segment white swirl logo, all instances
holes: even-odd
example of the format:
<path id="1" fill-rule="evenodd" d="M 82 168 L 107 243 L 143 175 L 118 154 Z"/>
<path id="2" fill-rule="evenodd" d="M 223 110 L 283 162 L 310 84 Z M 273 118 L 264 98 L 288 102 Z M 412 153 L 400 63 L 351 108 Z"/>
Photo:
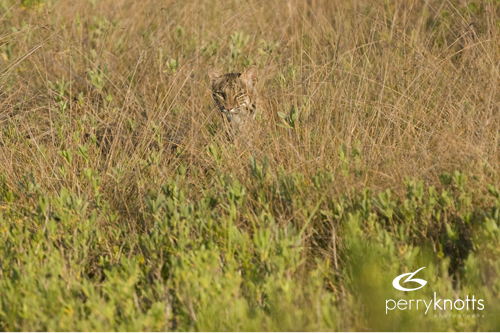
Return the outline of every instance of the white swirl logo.
<path id="1" fill-rule="evenodd" d="M 394 279 L 392 285 L 393 283 L 394 288 L 395 288 L 402 291 L 412 291 L 417 290 L 423 287 L 427 284 L 427 281 L 426 281 L 422 279 L 412 279 L 412 278 L 416 273 L 425 268 L 426 267 L 423 267 L 419 269 L 412 273 L 406 273 L 398 276 Z M 405 288 L 400 285 L 400 280 L 408 275 L 408 278 L 402 283 L 411 282 L 415 282 L 420 284 L 421 286 L 420 287 L 409 289 L 411 288 Z"/>

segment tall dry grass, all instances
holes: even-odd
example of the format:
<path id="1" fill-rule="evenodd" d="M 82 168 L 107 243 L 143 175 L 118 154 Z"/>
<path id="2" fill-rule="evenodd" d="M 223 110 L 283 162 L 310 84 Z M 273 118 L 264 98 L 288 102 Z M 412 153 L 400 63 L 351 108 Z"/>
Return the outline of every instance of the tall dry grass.
<path id="1" fill-rule="evenodd" d="M 439 187 L 456 169 L 468 175 L 474 206 L 485 207 L 486 184 L 499 184 L 500 117 L 499 113 L 500 29 L 500 4 L 495 1 L 346 1 L 334 0 L 284 1 L 271 0 L 115 1 L 93 0 L 59 1 L 22 0 L 0 2 L 0 174 L 7 191 L 15 192 L 17 208 L 29 210 L 38 204 L 40 194 L 50 196 L 65 188 L 82 198 L 92 198 L 92 205 L 108 217 L 103 228 L 126 227 L 127 233 L 139 237 L 154 225 L 147 215 L 148 195 L 175 178 L 178 186 L 189 190 L 187 201 L 194 204 L 215 188 L 222 191 L 221 175 L 241 180 L 248 189 L 254 184 L 248 160 L 268 161 L 271 180 L 278 183 L 280 175 L 302 175 L 280 185 L 294 187 L 290 198 L 263 200 L 248 198 L 248 207 L 270 207 L 280 227 L 295 219 L 309 223 L 324 197 L 335 198 L 369 189 L 374 191 L 392 189 L 402 199 L 407 188 L 406 177 L 424 180 L 425 185 Z M 259 87 L 267 103 L 264 112 L 257 117 L 256 132 L 248 146 L 229 141 L 221 117 L 212 100 L 207 73 L 212 67 L 235 73 L 252 64 L 259 68 Z M 340 257 L 325 245 L 330 239 L 319 226 L 309 227 L 307 249 L 339 261 Z M 332 176 L 322 193 L 311 193 L 313 178 L 323 172 Z M 240 218 L 236 224 L 243 229 L 249 225 L 250 218 Z M 123 251 L 133 255 L 143 252 L 133 245 Z M 335 295 L 344 295 L 344 288 L 334 286 Z M 299 179 L 307 187 L 301 188 L 293 180 Z M 122 251 L 116 235 L 116 246 Z"/>
<path id="2" fill-rule="evenodd" d="M 8 2 L 2 3 L 1 112 L 1 168 L 9 179 L 18 179 L 29 169 L 47 192 L 66 186 L 86 192 L 77 177 L 84 165 L 75 159 L 64 178 L 56 167 L 64 162 L 59 150 L 77 151 L 93 134 L 98 139 L 113 137 L 106 151 L 91 147 L 86 165 L 94 167 L 103 177 L 101 186 L 105 192 L 116 191 L 116 182 L 108 174 L 118 165 L 125 166 L 123 197 L 141 197 L 151 184 L 162 183 L 186 156 L 201 169 L 217 168 L 244 174 L 249 151 L 229 149 L 221 126 L 221 118 L 211 101 L 207 70 L 214 67 L 229 71 L 239 71 L 249 64 L 258 64 L 261 90 L 269 104 L 261 122 L 267 134 L 259 137 L 251 153 L 258 156 L 268 155 L 273 166 L 309 175 L 322 168 L 340 173 L 339 147 L 345 145 L 347 152 L 360 148 L 360 175 L 339 182 L 338 192 L 350 187 L 400 188 L 405 176 L 415 176 L 435 184 L 440 173 L 457 169 L 473 173 L 479 182 L 497 182 L 499 127 L 498 108 L 498 6 L 494 3 L 395 1 L 384 2 L 298 1 L 253 2 L 237 1 L 222 2 L 201 0 L 188 2 L 77 1 L 69 3 L 20 4 Z M 278 110 L 287 114 L 293 104 L 299 112 L 296 128 L 287 130 L 276 127 Z M 208 156 L 206 147 L 214 143 L 221 146 L 221 160 L 219 166 Z M 208 173 L 187 180 L 197 187 L 204 187 Z M 155 165 L 144 167 L 139 163 L 153 153 L 159 155 Z M 149 185 L 136 182 L 146 172 L 153 180 Z M 58 112 L 57 95 L 67 105 L 62 115 Z M 61 94 L 56 82 L 69 82 Z M 91 70 L 98 78 L 92 83 Z"/>

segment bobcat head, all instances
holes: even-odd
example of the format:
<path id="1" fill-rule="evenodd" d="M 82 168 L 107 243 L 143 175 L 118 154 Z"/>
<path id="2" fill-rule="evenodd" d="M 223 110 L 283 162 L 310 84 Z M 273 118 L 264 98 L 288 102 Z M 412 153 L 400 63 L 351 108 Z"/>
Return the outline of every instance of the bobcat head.
<path id="1" fill-rule="evenodd" d="M 219 109 L 224 115 L 229 123 L 233 131 L 238 133 L 244 131 L 248 125 L 249 119 L 254 119 L 257 111 L 260 97 L 256 88 L 257 78 L 257 70 L 255 66 L 251 66 L 242 73 L 232 73 L 224 74 L 218 70 L 213 70 L 209 72 L 209 76 L 212 88 L 213 97 Z"/>

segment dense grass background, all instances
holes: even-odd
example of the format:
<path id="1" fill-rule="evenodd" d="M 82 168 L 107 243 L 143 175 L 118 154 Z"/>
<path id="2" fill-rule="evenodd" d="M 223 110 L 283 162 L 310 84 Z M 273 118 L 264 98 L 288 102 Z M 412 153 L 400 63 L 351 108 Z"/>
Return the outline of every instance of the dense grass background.
<path id="1" fill-rule="evenodd" d="M 500 195 L 499 191 L 500 115 L 500 1 L 347 1 L 333 0 L 287 1 L 200 0 L 188 1 L 130 1 L 80 0 L 74 1 L 2 0 L 0 10 L 0 330 L 500 330 Z M 259 114 L 249 146 L 228 140 L 221 117 L 212 103 L 207 70 L 241 71 L 251 63 L 259 67 L 259 83 L 267 108 Z M 431 299 L 435 290 L 440 297 L 454 299 L 473 295 L 486 301 L 482 317 L 433 317 L 440 312 L 396 311 L 385 315 L 385 299 Z M 393 277 L 426 266 L 417 276 L 428 281 L 427 286 L 410 294 L 397 291 L 391 285 Z"/>

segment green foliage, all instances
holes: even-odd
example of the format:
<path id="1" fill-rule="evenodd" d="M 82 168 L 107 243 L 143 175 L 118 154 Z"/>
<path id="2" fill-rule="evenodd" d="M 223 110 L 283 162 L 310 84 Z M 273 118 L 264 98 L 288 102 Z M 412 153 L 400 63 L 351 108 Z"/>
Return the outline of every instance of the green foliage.
<path id="1" fill-rule="evenodd" d="M 299 116 L 299 112 L 294 105 L 292 105 L 289 112 L 289 115 L 286 115 L 286 114 L 282 112 L 278 112 L 278 116 L 281 118 L 283 123 L 279 123 L 278 126 L 289 129 L 295 130 L 298 125 Z"/>
<path id="2" fill-rule="evenodd" d="M 235 31 L 231 34 L 230 39 L 230 43 L 231 57 L 234 62 L 236 62 L 239 58 L 242 52 L 244 47 L 249 43 L 250 35 L 246 35 L 244 32 L 236 31 Z"/>
<path id="3" fill-rule="evenodd" d="M 103 70 L 99 65 L 96 71 L 89 69 L 87 71 L 90 78 L 90 81 L 95 88 L 101 93 L 106 84 L 107 78 L 107 71 L 108 67 L 106 65 Z"/>
<path id="4" fill-rule="evenodd" d="M 44 5 L 44 1 L 42 0 L 21 0 L 21 5 L 26 8 L 34 9 Z"/>
<path id="5" fill-rule="evenodd" d="M 493 314 L 499 303 L 500 271 L 499 192 L 492 186 L 487 187 L 494 202 L 490 209 L 479 214 L 465 197 L 471 196 L 463 173 L 455 173 L 449 188 L 438 191 L 417 180 L 407 179 L 405 198 L 396 198 L 390 190 L 372 196 L 369 190 L 344 199 L 313 194 L 331 175 L 321 174 L 307 187 L 302 175 L 270 172 L 267 159 L 259 162 L 252 156 L 249 167 L 250 183 L 230 175 L 219 174 L 220 190 L 207 192 L 196 201 L 191 200 L 190 189 L 173 180 L 146 196 L 139 224 L 151 221 L 142 234 L 129 233 L 115 212 L 109 210 L 106 196 L 91 202 L 66 189 L 53 197 L 42 194 L 32 174 L 24 178 L 22 189 L 34 198 L 28 207 L 16 206 L 7 181 L 3 178 L 0 223 L 0 255 L 2 259 L 0 286 L 0 323 L 3 329 L 16 330 L 340 330 L 347 328 L 379 330 L 406 329 L 438 330 L 448 327 L 456 329 L 498 329 L 498 323 Z M 402 298 L 390 284 L 395 276 L 425 266 L 422 276 L 432 288 L 416 292 L 412 296 L 428 299 L 432 289 L 445 298 L 472 292 L 486 301 L 485 318 L 460 322 L 451 319 L 433 320 L 434 311 L 421 321 L 418 313 L 400 311 L 385 315 L 385 299 Z M 307 235 L 312 229 L 321 230 L 324 217 L 338 227 L 335 256 L 308 262 Z M 276 222 L 278 197 L 283 197 L 296 212 L 305 211 L 283 226 Z M 118 182 L 123 178 L 125 167 L 117 165 L 110 176 Z M 85 174 L 98 194 L 98 184 L 95 173 L 86 168 Z M 276 199 L 260 193 L 267 184 L 275 187 Z M 248 199 L 259 197 L 259 206 L 248 206 Z M 467 225 L 456 221 L 469 212 L 470 218 Z M 68 152 L 62 152 L 65 159 L 71 164 Z M 305 196 L 313 196 L 314 208 Z M 445 192 L 449 201 L 440 201 Z M 490 281 L 483 285 L 481 276 Z M 213 146 L 210 154 L 218 156 Z M 453 283 L 461 278 L 460 286 Z"/>
<path id="6" fill-rule="evenodd" d="M 94 0 L 56 1 L 0 0 L 0 90 L 0 331 L 264 331 L 361 331 L 374 330 L 500 331 L 500 242 L 499 137 L 497 72 L 492 64 L 500 64 L 500 1 L 415 1 L 409 6 L 397 1 L 281 1 L 205 0 L 159 2 L 151 0 L 118 2 Z M 211 68 L 239 74 L 252 63 L 259 69 L 255 86 L 263 99 L 246 139 L 226 135 L 226 125 L 212 100 L 208 75 Z M 434 291 L 439 298 L 458 299 L 473 295 L 484 300 L 485 310 L 478 311 L 386 311 L 386 299 L 432 299 Z M 402 293 L 391 286 L 394 277 L 420 269 L 417 277 L 428 282 L 423 289 Z"/>

